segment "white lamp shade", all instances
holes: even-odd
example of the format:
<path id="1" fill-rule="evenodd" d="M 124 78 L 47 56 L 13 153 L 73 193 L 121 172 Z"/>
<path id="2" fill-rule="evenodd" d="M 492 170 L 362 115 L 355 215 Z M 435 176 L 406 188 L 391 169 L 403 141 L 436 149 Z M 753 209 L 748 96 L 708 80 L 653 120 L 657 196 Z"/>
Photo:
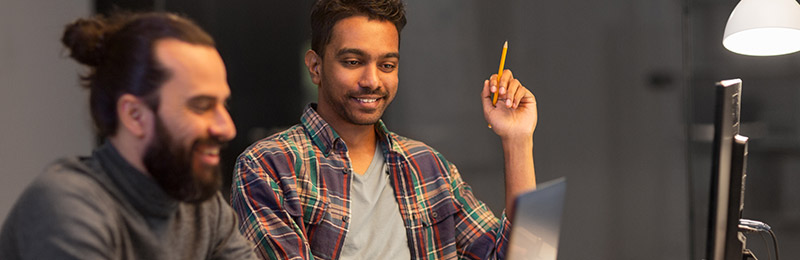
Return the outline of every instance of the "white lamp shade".
<path id="1" fill-rule="evenodd" d="M 724 47 L 733 52 L 745 55 L 762 56 L 782 55 L 800 51 L 800 4 L 795 0 L 741 0 L 730 15 L 724 32 L 723 43 Z"/>

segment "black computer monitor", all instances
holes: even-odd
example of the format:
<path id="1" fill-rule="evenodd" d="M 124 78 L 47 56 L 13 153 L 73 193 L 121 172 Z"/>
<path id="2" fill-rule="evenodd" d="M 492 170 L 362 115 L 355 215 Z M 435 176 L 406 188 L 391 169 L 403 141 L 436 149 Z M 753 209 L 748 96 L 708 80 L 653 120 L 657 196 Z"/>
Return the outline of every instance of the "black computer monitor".
<path id="1" fill-rule="evenodd" d="M 738 226 L 743 211 L 746 160 L 747 154 L 747 137 L 739 135 L 740 124 L 741 80 L 735 79 L 722 81 L 716 84 L 716 96 L 714 134 L 711 181 L 709 205 L 706 260 L 742 260 L 745 243 L 745 236 L 739 231 Z"/>

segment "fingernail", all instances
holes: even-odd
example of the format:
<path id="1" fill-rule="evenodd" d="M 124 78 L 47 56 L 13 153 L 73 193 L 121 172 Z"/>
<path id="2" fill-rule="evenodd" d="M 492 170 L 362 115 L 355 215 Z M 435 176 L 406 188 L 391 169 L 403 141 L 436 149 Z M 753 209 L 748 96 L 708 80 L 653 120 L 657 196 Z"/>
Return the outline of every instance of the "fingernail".
<path id="1" fill-rule="evenodd" d="M 506 101 L 507 107 L 508 107 L 510 108 L 512 104 L 512 103 L 511 99 L 506 99 Z"/>
<path id="2" fill-rule="evenodd" d="M 490 91 L 491 92 L 493 93 L 497 91 L 496 87 L 495 86 L 491 86 Z"/>
<path id="3" fill-rule="evenodd" d="M 506 90 L 504 87 L 500 87 L 500 92 L 499 90 L 500 94 L 505 94 Z"/>

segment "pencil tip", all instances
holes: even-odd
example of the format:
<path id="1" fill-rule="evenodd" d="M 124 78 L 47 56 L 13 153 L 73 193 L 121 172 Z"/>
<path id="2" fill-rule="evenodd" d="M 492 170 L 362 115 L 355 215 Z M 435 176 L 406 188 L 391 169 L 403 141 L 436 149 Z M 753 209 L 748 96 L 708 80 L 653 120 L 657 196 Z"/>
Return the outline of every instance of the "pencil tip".
<path id="1" fill-rule="evenodd" d="M 504 47 L 507 47 L 508 45 L 508 41 L 506 40 L 504 44 Z"/>

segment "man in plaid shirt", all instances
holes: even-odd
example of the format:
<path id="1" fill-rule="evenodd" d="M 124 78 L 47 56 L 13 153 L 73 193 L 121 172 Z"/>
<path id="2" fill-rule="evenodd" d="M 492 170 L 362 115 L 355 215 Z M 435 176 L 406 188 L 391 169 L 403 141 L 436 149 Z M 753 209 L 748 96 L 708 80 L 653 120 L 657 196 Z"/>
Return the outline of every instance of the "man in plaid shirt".
<path id="1" fill-rule="evenodd" d="M 398 0 L 319 0 L 311 12 L 312 49 L 306 53 L 305 62 L 312 80 L 319 88 L 318 103 L 307 106 L 298 125 L 257 142 L 241 154 L 235 167 L 231 201 L 240 218 L 242 233 L 256 244 L 256 253 L 266 259 L 503 259 L 511 226 L 512 204 L 515 196 L 536 186 L 532 152 L 532 137 L 537 121 L 535 97 L 507 69 L 498 81 L 496 73 L 485 80 L 481 94 L 484 116 L 501 138 L 505 161 L 506 211 L 499 219 L 481 202 L 474 197 L 469 186 L 463 181 L 457 168 L 431 147 L 389 131 L 379 118 L 396 94 L 398 82 L 399 34 L 406 22 L 403 3 Z M 492 94 L 499 92 L 499 103 L 492 105 Z"/>

